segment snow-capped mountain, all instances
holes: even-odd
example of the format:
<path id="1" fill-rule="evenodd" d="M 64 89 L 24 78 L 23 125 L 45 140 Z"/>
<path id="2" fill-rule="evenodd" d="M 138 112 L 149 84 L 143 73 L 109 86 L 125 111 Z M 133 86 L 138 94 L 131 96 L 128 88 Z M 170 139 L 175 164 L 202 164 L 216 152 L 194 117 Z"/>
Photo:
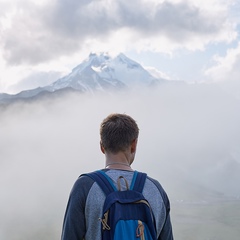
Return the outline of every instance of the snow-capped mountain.
<path id="1" fill-rule="evenodd" d="M 72 72 L 67 76 L 53 83 L 51 86 L 54 90 L 61 89 L 66 87 L 70 87 L 74 89 L 86 91 L 91 90 L 103 90 L 109 88 L 113 88 L 132 87 L 135 85 L 142 85 L 147 86 L 151 84 L 157 80 L 138 63 L 128 58 L 122 53 L 114 58 L 105 53 L 97 54 L 93 53 L 89 55 L 89 58 L 72 70 Z"/>
<path id="2" fill-rule="evenodd" d="M 149 86 L 165 80 L 155 78 L 146 70 L 138 63 L 130 59 L 121 53 L 115 57 L 111 57 L 108 53 L 91 53 L 88 58 L 81 63 L 81 64 L 74 68 L 70 74 L 64 77 L 59 79 L 50 85 L 29 90 L 23 91 L 15 95 L 0 94 L 0 101 L 5 99 L 9 99 L 30 98 L 36 96 L 40 94 L 52 93 L 61 90 L 74 90 L 84 92 L 105 91 L 113 89 L 133 88 L 139 86 Z"/>

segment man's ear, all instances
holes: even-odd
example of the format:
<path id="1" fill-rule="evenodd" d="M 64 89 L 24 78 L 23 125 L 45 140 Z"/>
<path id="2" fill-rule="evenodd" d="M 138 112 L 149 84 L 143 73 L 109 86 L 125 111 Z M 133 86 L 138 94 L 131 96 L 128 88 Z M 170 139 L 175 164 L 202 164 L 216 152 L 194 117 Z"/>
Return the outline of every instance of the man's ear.
<path id="1" fill-rule="evenodd" d="M 101 140 L 100 143 L 100 148 L 102 153 L 105 154 L 105 150 L 103 146 Z"/>
<path id="2" fill-rule="evenodd" d="M 131 148 L 131 153 L 135 153 L 136 152 L 137 144 L 137 139 L 135 139 L 132 141 Z"/>

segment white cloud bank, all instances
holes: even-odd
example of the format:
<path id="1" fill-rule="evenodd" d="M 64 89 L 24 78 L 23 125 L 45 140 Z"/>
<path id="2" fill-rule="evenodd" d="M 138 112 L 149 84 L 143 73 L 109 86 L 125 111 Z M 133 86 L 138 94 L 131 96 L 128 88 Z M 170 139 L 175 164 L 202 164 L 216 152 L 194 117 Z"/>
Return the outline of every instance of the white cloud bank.
<path id="1" fill-rule="evenodd" d="M 17 103 L 7 107 L 0 106 L 0 187 L 1 191 L 0 206 L 0 238 L 9 240 L 32 239 L 59 239 L 63 217 L 69 193 L 74 181 L 81 173 L 104 167 L 104 158 L 99 149 L 99 124 L 108 114 L 114 112 L 127 113 L 137 120 L 140 130 L 136 160 L 133 167 L 146 172 L 160 180 L 167 191 L 172 202 L 177 200 L 190 201 L 214 200 L 214 197 L 239 196 L 240 192 L 239 180 L 240 172 L 240 122 L 239 101 L 213 85 L 180 85 L 172 86 L 147 91 L 112 94 L 103 96 L 71 95 L 62 99 L 45 99 L 39 102 Z"/>
<path id="2" fill-rule="evenodd" d="M 221 56 L 217 55 L 214 58 L 214 65 L 205 71 L 206 76 L 208 76 L 211 80 L 212 81 L 217 82 L 219 86 L 230 93 L 235 95 L 239 100 L 240 98 L 240 42 L 238 42 L 237 46 L 228 50 L 225 56 Z"/>
<path id="3" fill-rule="evenodd" d="M 198 49 L 203 49 L 208 42 L 231 41 L 236 37 L 233 23 L 229 22 L 228 17 L 228 4 L 224 4 L 214 1 L 214 7 L 208 8 L 213 5 L 211 1 L 200 5 L 197 1 L 163 1 L 158 3 L 136 0 L 124 2 L 122 1 L 110 1 L 106 0 L 96 1 L 61 0 L 63 1 L 52 1 L 48 3 L 40 5 L 32 1 L 18 1 L 12 9 L 12 4 L 5 4 L 15 13 L 10 15 L 2 14 L 0 18 L 2 20 L 1 43 L 4 50 L 4 57 L 8 64 L 36 64 L 63 56 L 72 54 L 79 50 L 89 47 L 97 41 L 101 51 L 106 45 L 110 46 L 110 50 L 117 49 L 122 51 L 128 48 L 149 49 L 162 52 L 166 51 L 168 52 L 180 47 L 193 50 Z M 117 42 L 111 40 L 118 38 Z"/>
<path id="4" fill-rule="evenodd" d="M 216 55 L 213 60 L 215 61 L 215 65 L 207 70 L 205 71 L 206 75 L 210 76 L 212 80 L 219 81 L 225 81 L 226 79 L 240 82 L 240 41 L 237 46 L 228 50 L 225 56 L 220 56 Z"/>

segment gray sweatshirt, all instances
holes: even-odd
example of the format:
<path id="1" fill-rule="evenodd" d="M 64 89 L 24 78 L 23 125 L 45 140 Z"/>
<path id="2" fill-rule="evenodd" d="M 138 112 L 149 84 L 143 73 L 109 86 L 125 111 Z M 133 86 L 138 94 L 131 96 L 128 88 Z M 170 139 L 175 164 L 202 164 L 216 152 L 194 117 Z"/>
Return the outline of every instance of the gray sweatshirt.
<path id="1" fill-rule="evenodd" d="M 102 210 L 105 199 L 105 195 L 96 182 L 94 182 L 89 176 L 80 176 L 76 181 L 71 191 L 64 219 L 62 233 L 62 240 L 101 240 L 101 223 L 98 219 L 102 217 Z M 173 240 L 172 228 L 170 218 L 170 204 L 166 193 L 158 181 L 147 176 L 147 178 L 143 190 L 143 195 L 149 203 L 155 216 L 158 240 Z M 119 176 L 123 176 L 127 180 L 129 185 L 131 185 L 133 175 L 133 171 L 115 170 L 109 170 L 103 169 L 106 173 L 113 181 L 115 185 Z M 121 189 L 124 190 L 124 184 Z"/>

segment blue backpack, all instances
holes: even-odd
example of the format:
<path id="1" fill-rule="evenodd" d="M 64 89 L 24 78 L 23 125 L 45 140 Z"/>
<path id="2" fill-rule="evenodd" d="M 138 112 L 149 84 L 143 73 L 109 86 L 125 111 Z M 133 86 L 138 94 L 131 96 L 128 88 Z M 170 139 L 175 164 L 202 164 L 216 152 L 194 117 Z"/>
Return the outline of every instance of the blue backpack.
<path id="1" fill-rule="evenodd" d="M 117 181 L 118 189 L 114 185 L 111 178 L 103 171 L 96 171 L 88 174 L 86 174 L 90 177 L 101 187 L 106 196 L 103 208 L 103 214 L 100 220 L 102 224 L 102 239 L 105 240 L 152 240 L 157 240 L 156 231 L 156 226 L 154 217 L 150 206 L 147 200 L 143 196 L 142 192 L 146 178 L 146 174 L 135 171 L 134 173 L 132 182 L 130 188 L 129 188 L 127 180 L 122 176 L 119 177 Z M 120 181 L 125 181 L 126 186 L 127 190 L 121 191 Z"/>

